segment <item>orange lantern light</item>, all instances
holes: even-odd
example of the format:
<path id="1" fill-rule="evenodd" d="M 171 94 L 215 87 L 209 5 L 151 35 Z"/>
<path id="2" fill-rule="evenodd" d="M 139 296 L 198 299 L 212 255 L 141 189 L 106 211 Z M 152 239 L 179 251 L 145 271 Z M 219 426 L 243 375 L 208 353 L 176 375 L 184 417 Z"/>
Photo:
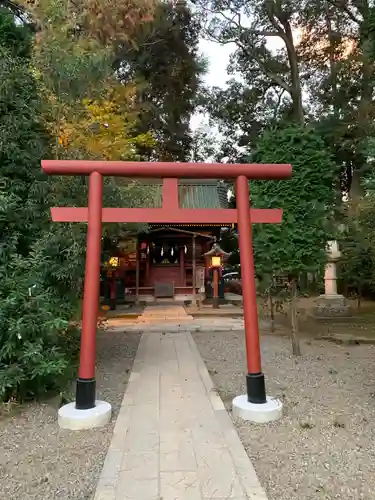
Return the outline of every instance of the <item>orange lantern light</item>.
<path id="1" fill-rule="evenodd" d="M 222 263 L 222 260 L 220 255 L 213 255 L 211 258 L 211 266 L 216 268 L 221 267 Z"/>

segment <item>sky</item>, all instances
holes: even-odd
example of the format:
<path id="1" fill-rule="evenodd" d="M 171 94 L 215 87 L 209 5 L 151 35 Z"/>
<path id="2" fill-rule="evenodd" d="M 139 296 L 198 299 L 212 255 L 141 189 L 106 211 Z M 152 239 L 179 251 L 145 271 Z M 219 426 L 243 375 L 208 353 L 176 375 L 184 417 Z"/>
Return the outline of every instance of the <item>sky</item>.
<path id="1" fill-rule="evenodd" d="M 208 71 L 204 78 L 204 83 L 210 87 L 215 86 L 223 88 L 229 77 L 226 69 L 229 63 L 230 54 L 234 52 L 236 47 L 235 44 L 221 45 L 217 43 L 206 40 L 201 40 L 199 46 L 200 51 L 205 58 L 207 59 L 209 64 Z M 195 114 L 191 119 L 191 126 L 193 130 L 203 126 L 207 126 L 208 117 L 200 114 Z M 284 45 L 280 40 L 275 37 L 272 37 L 267 40 L 267 46 L 271 51 L 275 51 Z"/>
<path id="2" fill-rule="evenodd" d="M 228 79 L 228 75 L 226 69 L 229 63 L 230 54 L 235 50 L 234 44 L 230 44 L 222 46 L 216 43 L 205 40 L 201 40 L 199 47 L 201 53 L 208 61 L 209 66 L 208 71 L 204 78 L 204 84 L 212 88 L 212 86 L 225 87 L 225 84 Z M 207 124 L 207 120 L 208 118 L 200 114 L 195 114 L 191 119 L 191 126 L 194 130 L 203 125 L 203 126 Z"/>
<path id="3" fill-rule="evenodd" d="M 228 77 L 226 69 L 229 63 L 230 54 L 236 49 L 235 44 L 221 45 L 217 43 L 206 40 L 201 40 L 199 45 L 200 51 L 209 61 L 209 70 L 205 78 L 206 83 L 210 86 L 224 86 L 225 83 Z"/>

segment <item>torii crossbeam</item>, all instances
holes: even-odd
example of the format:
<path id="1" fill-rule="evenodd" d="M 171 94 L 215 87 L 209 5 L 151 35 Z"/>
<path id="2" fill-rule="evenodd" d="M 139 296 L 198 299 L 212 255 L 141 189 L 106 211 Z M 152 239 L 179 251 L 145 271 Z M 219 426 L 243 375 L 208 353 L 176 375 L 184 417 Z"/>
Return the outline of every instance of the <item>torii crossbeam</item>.
<path id="1" fill-rule="evenodd" d="M 173 163 L 165 162 L 121 162 L 58 160 L 42 160 L 42 172 L 51 175 L 86 175 L 90 176 L 88 203 L 88 207 L 56 207 L 51 209 L 52 220 L 56 222 L 88 222 L 87 244 L 80 359 L 80 364 L 76 392 L 76 409 L 85 410 L 94 408 L 96 387 L 95 379 L 96 339 L 97 320 L 99 307 L 99 298 L 102 222 L 135 222 L 182 224 L 208 223 L 225 225 L 233 223 L 238 225 L 246 344 L 248 372 L 246 379 L 248 401 L 255 404 L 267 403 L 264 377 L 261 368 L 258 321 L 251 227 L 251 223 L 282 223 L 282 209 L 250 209 L 248 179 L 276 180 L 289 178 L 292 173 L 291 165 L 275 164 L 266 165 L 248 164 Z M 162 208 L 102 208 L 103 176 L 115 176 L 135 178 L 163 178 Z M 178 180 L 182 178 L 206 179 L 236 179 L 236 209 L 183 209 L 179 207 L 178 190 Z"/>

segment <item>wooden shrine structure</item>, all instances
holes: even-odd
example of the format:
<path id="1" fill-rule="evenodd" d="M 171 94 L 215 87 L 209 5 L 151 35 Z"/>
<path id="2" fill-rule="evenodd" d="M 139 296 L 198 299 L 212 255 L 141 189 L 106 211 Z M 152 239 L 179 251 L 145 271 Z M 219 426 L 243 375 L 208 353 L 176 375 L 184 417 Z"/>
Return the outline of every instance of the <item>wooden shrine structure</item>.
<path id="1" fill-rule="evenodd" d="M 107 276 L 105 269 L 102 273 L 106 278 L 106 286 L 102 286 L 106 298 L 115 293 L 117 300 L 136 301 L 148 301 L 160 298 L 174 298 L 184 300 L 194 299 L 196 293 L 212 288 L 209 262 L 203 255 L 211 249 L 213 241 L 219 238 L 221 228 L 235 225 L 231 223 L 211 223 L 207 221 L 199 224 L 152 224 L 148 232 L 132 235 L 119 242 L 108 262 L 112 261 L 116 265 L 116 269 L 108 265 Z M 178 192 L 178 205 L 185 209 L 228 209 L 228 185 L 215 179 L 181 179 L 175 188 Z M 148 208 L 161 208 L 163 195 L 164 183 L 169 183 L 168 179 L 164 179 L 163 183 L 151 183 L 152 200 Z"/>

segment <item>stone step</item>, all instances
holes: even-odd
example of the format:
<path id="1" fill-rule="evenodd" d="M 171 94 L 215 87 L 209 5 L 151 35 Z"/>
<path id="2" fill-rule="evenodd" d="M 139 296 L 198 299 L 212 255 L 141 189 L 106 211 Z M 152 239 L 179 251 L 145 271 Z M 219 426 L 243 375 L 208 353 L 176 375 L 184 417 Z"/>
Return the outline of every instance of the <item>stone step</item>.
<path id="1" fill-rule="evenodd" d="M 184 323 L 194 321 L 192 317 L 186 316 L 188 317 L 180 318 L 170 318 L 170 317 L 154 319 L 139 318 L 137 321 L 137 324 L 158 324 L 162 325 L 166 323 Z"/>
<path id="2" fill-rule="evenodd" d="M 186 310 L 182 306 L 176 305 L 178 306 L 156 307 L 150 306 L 146 307 L 142 315 L 137 319 L 137 323 L 150 323 L 154 324 L 159 322 L 159 323 L 163 324 L 167 322 L 170 323 L 177 323 L 189 321 L 193 320 L 193 317 L 187 314 Z"/>

